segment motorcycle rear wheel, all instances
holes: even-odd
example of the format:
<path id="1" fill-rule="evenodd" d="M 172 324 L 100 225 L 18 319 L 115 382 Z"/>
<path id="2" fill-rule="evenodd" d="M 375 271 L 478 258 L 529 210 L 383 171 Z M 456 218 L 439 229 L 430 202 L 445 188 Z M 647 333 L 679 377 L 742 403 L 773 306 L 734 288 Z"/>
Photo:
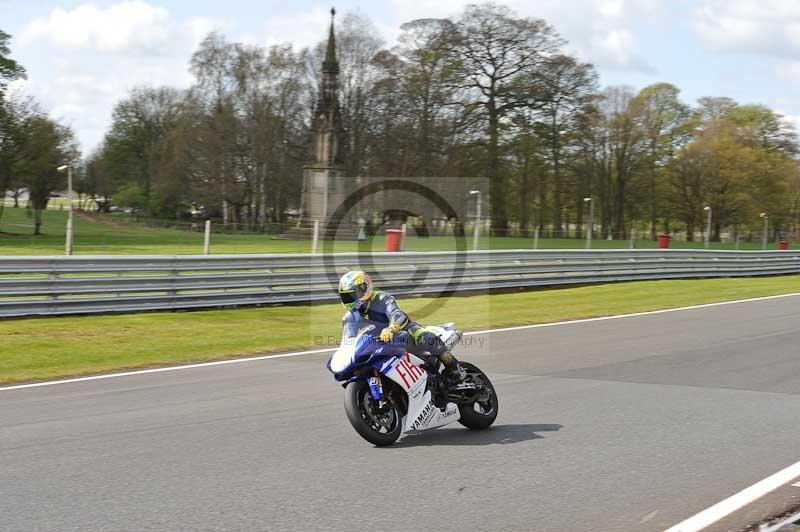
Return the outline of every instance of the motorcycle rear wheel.
<path id="1" fill-rule="evenodd" d="M 357 380 L 348 384 L 345 390 L 345 398 L 344 402 L 345 412 L 349 421 L 358 434 L 371 443 L 377 446 L 387 446 L 392 444 L 398 439 L 402 432 L 402 417 L 397 407 L 388 402 L 381 409 L 377 401 L 373 399 L 367 382 L 363 380 Z"/>
<path id="2" fill-rule="evenodd" d="M 485 388 L 485 392 L 484 397 L 476 401 L 469 403 L 463 403 L 458 405 L 460 413 L 459 423 L 470 429 L 477 430 L 483 430 L 489 428 L 494 422 L 498 414 L 498 408 L 499 404 L 496 392 L 490 380 L 481 370 L 471 363 L 461 362 L 461 366 L 467 371 L 467 380 Z"/>

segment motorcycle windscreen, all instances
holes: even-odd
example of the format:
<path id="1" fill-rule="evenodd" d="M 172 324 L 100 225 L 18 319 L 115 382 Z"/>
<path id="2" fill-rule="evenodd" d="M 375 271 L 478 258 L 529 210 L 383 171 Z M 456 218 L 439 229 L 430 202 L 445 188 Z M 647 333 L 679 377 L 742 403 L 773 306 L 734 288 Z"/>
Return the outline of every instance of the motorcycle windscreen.
<path id="1" fill-rule="evenodd" d="M 345 339 L 340 347 L 331 357 L 328 364 L 329 370 L 335 374 L 342 374 L 356 368 L 357 366 L 368 363 L 374 352 L 379 347 L 375 338 L 368 334 L 362 334 L 352 339 Z"/>

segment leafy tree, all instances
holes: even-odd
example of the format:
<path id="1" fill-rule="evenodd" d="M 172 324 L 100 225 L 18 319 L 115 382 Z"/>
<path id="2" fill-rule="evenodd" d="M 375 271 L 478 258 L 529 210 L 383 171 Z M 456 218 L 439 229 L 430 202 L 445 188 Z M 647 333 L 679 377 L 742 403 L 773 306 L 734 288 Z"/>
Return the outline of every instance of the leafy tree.
<path id="1" fill-rule="evenodd" d="M 792 180 L 798 173 L 797 163 L 785 154 L 753 140 L 759 137 L 742 136 L 742 123 L 723 115 L 707 122 L 693 140 L 680 151 L 671 169 L 672 183 L 676 191 L 676 209 L 686 226 L 687 240 L 693 240 L 695 231 L 702 226 L 703 215 L 702 208 L 707 205 L 712 208 L 712 240 L 719 241 L 723 227 L 758 226 L 758 213 L 765 211 L 770 212 L 770 218 L 777 227 L 788 224 L 791 218 L 791 198 Z"/>
<path id="2" fill-rule="evenodd" d="M 17 79 L 26 77 L 25 69 L 17 62 L 9 57 L 11 52 L 9 44 L 11 39 L 10 35 L 0 30 L 0 103 L 4 97 L 8 83 Z"/>
<path id="3" fill-rule="evenodd" d="M 148 197 L 144 189 L 138 183 L 129 183 L 121 187 L 118 192 L 113 195 L 112 202 L 116 205 L 131 210 L 137 217 L 148 209 L 149 205 Z"/>
<path id="4" fill-rule="evenodd" d="M 113 192 L 117 187 L 130 183 L 137 183 L 149 199 L 157 176 L 161 154 L 166 137 L 177 120 L 181 105 L 181 93 L 174 89 L 166 87 L 153 88 L 149 87 L 137 87 L 131 92 L 130 96 L 117 104 L 112 115 L 112 125 L 104 140 L 102 155 L 106 171 L 113 176 L 114 182 L 106 192 Z"/>
<path id="5" fill-rule="evenodd" d="M 664 170 L 678 148 L 688 141 L 693 123 L 689 107 L 682 103 L 679 98 L 680 89 L 668 83 L 658 83 L 647 87 L 640 91 L 630 104 L 644 138 L 644 147 L 646 151 L 643 170 L 646 174 L 644 177 L 648 207 L 651 239 L 655 240 L 657 236 L 657 226 L 659 218 L 667 220 L 666 203 L 663 199 L 667 190 L 657 185 L 664 181 Z"/>
<path id="6" fill-rule="evenodd" d="M 108 168 L 107 162 L 104 156 L 104 146 L 102 143 L 85 161 L 85 168 L 80 181 L 78 181 L 76 189 L 78 192 L 87 196 L 95 203 L 99 212 L 108 212 L 111 205 L 111 199 L 114 192 L 114 185 L 112 176 Z"/>
<path id="7" fill-rule="evenodd" d="M 30 200 L 30 204 L 34 212 L 34 235 L 41 235 L 42 215 L 53 192 L 66 187 L 66 174 L 57 170 L 59 166 L 66 164 L 77 166 L 79 154 L 74 135 L 71 129 L 58 123 L 41 113 L 34 113 L 25 118 L 21 126 L 23 133 L 19 145 L 20 155 L 14 169 L 15 173 L 27 184 Z"/>

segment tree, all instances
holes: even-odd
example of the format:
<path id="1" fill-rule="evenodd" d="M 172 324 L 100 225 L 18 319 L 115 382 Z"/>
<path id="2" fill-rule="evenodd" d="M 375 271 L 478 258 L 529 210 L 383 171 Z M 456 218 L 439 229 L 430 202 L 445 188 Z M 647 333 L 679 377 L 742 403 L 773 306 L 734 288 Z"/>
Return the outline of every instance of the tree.
<path id="1" fill-rule="evenodd" d="M 0 99 L 0 198 L 4 198 L 7 190 L 19 188 L 22 183 L 18 172 L 19 166 L 23 161 L 23 147 L 26 138 L 25 125 L 30 117 L 40 111 L 35 102 L 29 98 L 12 98 Z M 0 217 L 2 216 L 5 203 L 0 201 Z"/>
<path id="2" fill-rule="evenodd" d="M 102 155 L 105 169 L 114 179 L 105 192 L 113 194 L 116 189 L 127 184 L 135 183 L 142 189 L 149 202 L 154 189 L 163 148 L 168 134 L 178 119 L 182 105 L 182 92 L 168 87 L 139 87 L 133 89 L 128 97 L 117 104 L 113 111 L 111 128 L 104 140 Z M 157 211 L 159 206 L 156 201 L 153 205 Z"/>
<path id="3" fill-rule="evenodd" d="M 548 148 L 548 158 L 550 163 L 553 187 L 553 224 L 555 233 L 560 236 L 563 232 L 562 215 L 564 190 L 563 173 L 563 153 L 565 146 L 565 136 L 571 132 L 569 128 L 574 121 L 577 111 L 587 103 L 596 88 L 597 76 L 590 64 L 580 63 L 572 57 L 560 54 L 547 58 L 543 65 L 539 83 L 543 102 L 540 112 L 542 116 L 539 131 L 539 135 Z M 579 194 L 576 198 L 578 215 L 582 212 L 583 194 Z"/>
<path id="4" fill-rule="evenodd" d="M 790 123 L 786 121 L 783 117 L 772 110 L 762 105 L 738 105 L 729 109 L 722 117 L 734 124 L 738 129 L 737 133 L 743 143 L 768 150 L 781 152 L 789 156 L 794 156 L 798 154 L 797 144 L 798 140 L 796 133 Z"/>
<path id="5" fill-rule="evenodd" d="M 798 139 L 783 117 L 763 106 L 739 104 L 728 97 L 702 97 L 694 108 L 681 102 L 678 87 L 660 82 L 636 92 L 626 87 L 610 87 L 598 92 L 595 69 L 566 54 L 557 32 L 543 20 L 520 17 L 505 7 L 490 3 L 470 6 L 453 19 L 421 19 L 402 24 L 397 46 L 386 50 L 373 25 L 364 17 L 346 14 L 336 28 L 343 129 L 342 148 L 349 176 L 425 176 L 434 188 L 442 176 L 481 176 L 489 178 L 488 197 L 494 235 L 527 234 L 531 227 L 559 235 L 583 233 L 586 195 L 595 198 L 595 213 L 601 233 L 626 237 L 633 226 L 649 228 L 651 238 L 683 223 L 690 239 L 701 226 L 702 206 L 713 202 L 716 239 L 728 228 L 748 231 L 761 208 L 776 224 L 799 224 L 795 201 Z M 233 42 L 214 32 L 203 40 L 189 62 L 195 82 L 187 91 L 149 87 L 137 88 L 115 108 L 112 126 L 99 153 L 86 162 L 85 190 L 102 208 L 121 187 L 136 183 L 147 198 L 145 212 L 153 216 L 178 217 L 200 215 L 254 230 L 264 229 L 270 221 L 282 223 L 300 200 L 303 163 L 307 163 L 311 143 L 309 114 L 319 93 L 319 68 L 326 51 L 325 44 L 296 52 L 288 44 L 267 48 Z M 0 139 L 0 186 L 14 188 L 27 182 L 12 168 L 21 153 L 15 149 L 13 119 Z M 434 209 L 424 201 L 407 209 L 432 218 Z M 480 188 L 468 178 L 463 178 L 464 189 Z"/>
<path id="6" fill-rule="evenodd" d="M 666 192 L 663 188 L 658 187 L 658 183 L 662 182 L 663 172 L 676 150 L 687 141 L 692 128 L 691 115 L 689 108 L 679 100 L 679 88 L 667 83 L 658 83 L 642 89 L 631 103 L 631 110 L 642 132 L 646 151 L 643 170 L 648 174 L 644 178 L 647 188 L 646 193 L 650 226 L 650 236 L 654 241 L 657 236 L 657 223 L 660 218 L 669 219 L 663 209 L 666 205 L 662 198 Z"/>
<path id="7" fill-rule="evenodd" d="M 639 213 L 637 208 L 640 199 L 636 179 L 643 162 L 645 145 L 643 131 L 638 127 L 631 106 L 634 95 L 629 87 L 611 87 L 604 91 L 603 109 L 607 120 L 609 149 L 612 166 L 610 177 L 613 197 L 611 201 L 611 220 L 613 233 L 620 237 L 626 234 L 626 221 L 635 218 Z"/>
<path id="8" fill-rule="evenodd" d="M 128 209 L 138 217 L 143 212 L 148 208 L 148 198 L 144 190 L 136 183 L 130 183 L 121 187 L 117 193 L 113 195 L 112 202 L 116 205 Z"/>
<path id="9" fill-rule="evenodd" d="M 373 109 L 373 88 L 379 77 L 379 72 L 373 60 L 384 44 L 373 24 L 362 16 L 351 14 L 346 14 L 337 33 L 337 57 L 340 66 L 339 81 L 342 124 L 345 132 L 344 155 L 349 176 L 365 176 L 370 144 L 369 135 L 370 114 Z M 314 78 L 318 79 L 318 65 L 313 72 Z"/>
<path id="10" fill-rule="evenodd" d="M 27 77 L 25 69 L 17 62 L 9 57 L 11 52 L 9 44 L 11 39 L 10 35 L 0 30 L 0 103 L 4 98 L 8 82 Z"/>
<path id="11" fill-rule="evenodd" d="M 199 48 L 192 56 L 190 63 L 190 70 L 197 80 L 193 93 L 195 103 L 201 107 L 204 115 L 201 134 L 195 138 L 197 144 L 195 151 L 198 157 L 198 168 L 201 187 L 211 194 L 208 198 L 217 197 L 221 207 L 223 224 L 239 221 L 231 218 L 231 203 L 240 203 L 241 187 L 237 186 L 234 167 L 237 124 L 234 109 L 233 95 L 236 80 L 233 74 L 236 66 L 235 46 L 227 41 L 220 33 L 212 32 L 201 43 Z"/>
<path id="12" fill-rule="evenodd" d="M 410 147 L 414 154 L 412 175 L 423 176 L 445 175 L 443 166 L 453 142 L 459 140 L 470 117 L 457 103 L 462 96 L 463 90 L 459 88 L 458 65 L 450 60 L 448 39 L 450 26 L 448 21 L 433 19 L 420 19 L 401 25 L 400 45 L 394 51 L 399 60 L 395 69 L 387 69 L 388 79 L 398 80 L 398 89 L 406 104 L 400 108 L 407 110 L 406 128 L 413 138 Z"/>
<path id="13" fill-rule="evenodd" d="M 736 101 L 728 97 L 702 97 L 698 99 L 699 106 L 697 110 L 700 119 L 702 123 L 710 123 L 715 120 L 722 118 L 738 105 Z"/>
<path id="14" fill-rule="evenodd" d="M 513 110 L 522 107 L 537 107 L 542 105 L 544 95 L 538 89 L 542 70 L 549 57 L 556 52 L 563 42 L 552 27 L 541 19 L 518 18 L 507 8 L 493 4 L 469 5 L 465 11 L 455 22 L 452 29 L 453 46 L 451 60 L 459 65 L 463 86 L 470 90 L 470 99 L 464 102 L 466 106 L 476 105 L 485 121 L 487 140 L 487 157 L 486 174 L 490 182 L 492 230 L 496 234 L 507 235 L 509 227 L 507 203 L 509 193 L 505 176 L 501 169 L 500 136 L 503 123 Z"/>
<path id="15" fill-rule="evenodd" d="M 284 213 L 292 198 L 299 193 L 299 181 L 290 179 L 291 175 L 300 175 L 300 160 L 296 157 L 297 145 L 305 145 L 306 131 L 302 119 L 304 115 L 303 102 L 305 86 L 301 83 L 304 64 L 289 46 L 274 46 L 267 50 L 259 47 L 237 46 L 235 52 L 236 59 L 234 105 L 241 132 L 237 139 L 238 171 L 246 182 L 245 202 L 252 228 L 264 226 L 269 216 L 272 221 L 283 221 Z"/>
<path id="16" fill-rule="evenodd" d="M 104 150 L 104 145 L 100 144 L 89 156 L 85 161 L 85 169 L 82 180 L 78 181 L 76 189 L 79 193 L 88 196 L 97 206 L 98 212 L 108 212 L 111 203 L 111 199 L 114 189 L 113 178 L 107 167 L 106 161 L 103 156 Z"/>
<path id="17" fill-rule="evenodd" d="M 71 129 L 58 123 L 41 113 L 35 113 L 25 119 L 23 126 L 24 136 L 19 146 L 21 155 L 14 171 L 27 183 L 31 206 L 34 211 L 34 235 L 41 235 L 42 215 L 53 192 L 66 185 L 66 175 L 56 169 L 65 164 L 76 166 L 79 160 L 79 151 Z"/>
<path id="18" fill-rule="evenodd" d="M 573 128 L 575 141 L 572 169 L 578 179 L 584 184 L 585 190 L 584 197 L 589 196 L 597 199 L 596 217 L 599 221 L 599 227 L 601 234 L 606 234 L 612 225 L 612 206 L 613 190 L 612 186 L 613 164 L 609 135 L 609 122 L 601 107 L 604 105 L 604 97 L 595 94 L 576 115 Z"/>
<path id="19" fill-rule="evenodd" d="M 706 204 L 712 208 L 712 240 L 720 241 L 722 227 L 757 226 L 759 212 L 770 212 L 770 218 L 775 226 L 789 225 L 791 218 L 792 179 L 797 175 L 797 163 L 783 152 L 757 141 L 761 136 L 748 137 L 742 134 L 742 122 L 721 115 L 705 122 L 692 141 L 681 150 L 670 172 L 677 195 L 675 208 L 686 225 L 687 240 L 693 240 L 695 231 L 702 221 L 702 209 Z"/>

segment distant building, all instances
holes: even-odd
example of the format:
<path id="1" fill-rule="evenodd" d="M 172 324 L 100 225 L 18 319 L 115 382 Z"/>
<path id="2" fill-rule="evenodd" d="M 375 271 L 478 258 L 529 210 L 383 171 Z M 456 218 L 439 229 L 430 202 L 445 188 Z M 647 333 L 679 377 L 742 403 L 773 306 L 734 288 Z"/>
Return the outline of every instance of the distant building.
<path id="1" fill-rule="evenodd" d="M 338 84 L 339 64 L 337 58 L 333 19 L 336 10 L 331 9 L 332 16 L 326 52 L 322 67 L 322 83 L 312 119 L 313 161 L 304 166 L 302 196 L 303 222 L 307 223 L 319 220 L 324 224 L 333 216 L 338 206 L 343 203 L 350 188 L 345 177 L 346 168 L 343 157 L 343 131 L 338 94 Z"/>

